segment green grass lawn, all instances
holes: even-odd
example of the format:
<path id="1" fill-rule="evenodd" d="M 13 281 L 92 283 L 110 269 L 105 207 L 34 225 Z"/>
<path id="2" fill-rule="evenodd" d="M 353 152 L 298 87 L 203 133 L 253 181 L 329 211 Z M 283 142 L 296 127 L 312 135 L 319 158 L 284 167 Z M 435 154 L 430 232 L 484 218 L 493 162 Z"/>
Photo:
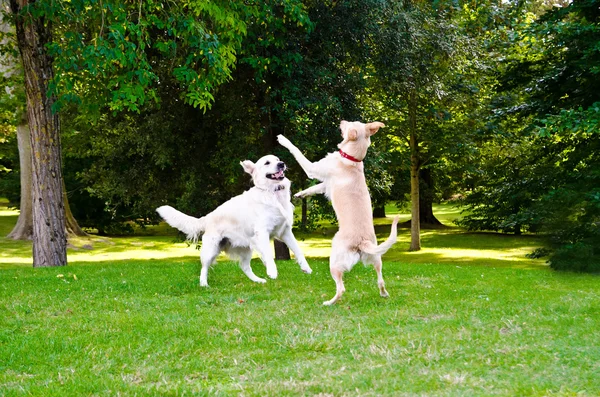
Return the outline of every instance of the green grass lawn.
<path id="1" fill-rule="evenodd" d="M 314 272 L 306 276 L 293 261 L 279 261 L 279 278 L 263 285 L 250 282 L 235 264 L 223 258 L 209 273 L 210 288 L 198 288 L 199 252 L 183 243 L 173 243 L 173 235 L 158 227 L 142 236 L 72 241 L 67 268 L 31 269 L 30 243 L 0 240 L 0 395 L 219 395 L 270 396 L 291 395 L 350 396 L 600 396 L 600 277 L 551 271 L 542 261 L 526 259 L 523 255 L 541 243 L 533 236 L 512 237 L 486 233 L 468 233 L 456 228 L 423 231 L 424 252 L 408 253 L 408 230 L 401 229 L 399 242 L 384 258 L 384 274 L 390 299 L 379 298 L 373 269 L 357 265 L 345 278 L 347 291 L 339 305 L 323 307 L 321 302 L 332 297 L 335 288 L 328 271 L 329 230 L 299 237 Z M 0 234 L 5 236 L 16 219 L 15 213 L 0 208 Z M 448 224 L 457 213 L 451 206 L 440 206 Z M 265 277 L 265 267 L 255 258 L 253 267 L 258 276 Z M 389 233 L 389 225 L 378 227 L 381 239 Z"/>

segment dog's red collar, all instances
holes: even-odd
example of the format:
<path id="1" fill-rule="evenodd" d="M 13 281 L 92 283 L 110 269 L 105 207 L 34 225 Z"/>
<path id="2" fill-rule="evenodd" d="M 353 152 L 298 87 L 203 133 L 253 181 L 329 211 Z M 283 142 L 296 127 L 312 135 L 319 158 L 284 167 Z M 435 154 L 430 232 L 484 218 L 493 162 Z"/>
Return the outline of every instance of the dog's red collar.
<path id="1" fill-rule="evenodd" d="M 340 149 L 339 152 L 342 157 L 357 163 L 362 161 L 363 160 L 359 160 L 352 156 L 346 153 Z"/>

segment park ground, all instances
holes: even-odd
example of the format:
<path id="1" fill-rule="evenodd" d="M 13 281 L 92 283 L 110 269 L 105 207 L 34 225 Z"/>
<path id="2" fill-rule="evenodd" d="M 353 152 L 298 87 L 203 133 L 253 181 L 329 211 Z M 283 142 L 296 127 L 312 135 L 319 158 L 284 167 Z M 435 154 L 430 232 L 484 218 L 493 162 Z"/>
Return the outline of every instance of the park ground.
<path id="1" fill-rule="evenodd" d="M 465 232 L 452 223 L 461 214 L 456 207 L 446 204 L 437 206 L 434 213 L 448 228 L 422 230 L 423 251 L 409 252 L 409 230 L 400 228 L 398 244 L 384 257 L 384 275 L 390 299 L 379 298 L 373 268 L 357 265 L 345 278 L 347 291 L 340 303 L 330 308 L 320 305 L 335 293 L 327 262 L 332 228 L 296 235 L 314 271 L 311 275 L 303 274 L 293 261 L 279 261 L 279 278 L 260 285 L 249 281 L 236 264 L 223 257 L 209 273 L 209 288 L 198 287 L 199 262 L 196 247 L 176 240 L 176 234 L 164 224 L 126 237 L 95 237 L 70 241 L 67 267 L 39 269 L 31 268 L 31 243 L 0 238 L 0 396 L 27 395 L 208 395 L 279 396 L 284 395 L 365 396 L 600 396 L 600 275 L 555 272 L 541 259 L 529 259 L 525 255 L 543 244 L 538 237 Z M 17 214 L 0 202 L 0 236 L 6 236 L 16 221 Z M 377 233 L 382 240 L 388 234 L 391 218 L 377 220 Z M 257 275 L 265 277 L 264 266 L 255 258 L 252 265 Z"/>

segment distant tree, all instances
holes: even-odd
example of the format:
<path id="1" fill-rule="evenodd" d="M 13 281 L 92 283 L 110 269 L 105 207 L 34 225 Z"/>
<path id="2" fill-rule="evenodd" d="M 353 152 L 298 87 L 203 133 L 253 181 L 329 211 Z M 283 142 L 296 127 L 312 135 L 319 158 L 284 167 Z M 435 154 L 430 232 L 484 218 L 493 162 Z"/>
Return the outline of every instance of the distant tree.
<path id="1" fill-rule="evenodd" d="M 152 65 L 148 62 L 148 53 L 158 52 L 167 57 L 179 56 L 173 64 L 173 72 L 179 83 L 185 87 L 183 101 L 206 110 L 213 99 L 212 91 L 228 79 L 236 59 L 235 54 L 245 33 L 245 24 L 239 14 L 252 13 L 252 6 L 211 2 L 170 2 L 148 1 L 137 4 L 106 1 L 99 5 L 86 0 L 63 3 L 44 1 L 11 0 L 10 4 L 15 20 L 17 41 L 23 62 L 28 100 L 28 116 L 31 134 L 33 166 L 34 266 L 58 266 L 66 264 L 65 209 L 62 197 L 62 181 L 59 110 L 68 102 L 78 103 L 90 110 L 98 112 L 106 106 L 114 110 L 138 110 L 140 105 L 156 98 L 155 91 L 158 84 Z M 54 29 L 61 32 L 61 41 L 52 41 Z"/>
<path id="2" fill-rule="evenodd" d="M 25 97 L 23 75 L 19 60 L 12 46 L 14 39 L 14 33 L 12 27 L 4 17 L 8 11 L 8 4 L 6 4 L 5 14 L 0 13 L 0 31 L 3 36 L 1 45 L 3 54 L 3 61 L 0 65 L 0 77 L 5 83 L 6 90 L 0 93 L 0 105 L 4 110 L 5 115 L 1 120 L 6 129 L 14 129 L 16 133 L 19 161 L 18 174 L 20 178 L 20 188 L 19 203 L 8 202 L 17 206 L 20 210 L 17 223 L 7 237 L 17 240 L 27 240 L 32 239 L 33 231 L 32 171 L 31 144 L 29 127 L 25 109 L 26 101 Z M 66 190 L 63 185 L 63 197 L 65 205 L 66 231 L 68 236 L 81 236 L 85 235 L 70 211 Z"/>
<path id="3" fill-rule="evenodd" d="M 429 215 L 429 222 L 436 223 L 431 208 L 433 200 L 433 178 L 429 168 L 442 162 L 443 156 L 466 139 L 456 120 L 464 119 L 464 105 L 471 102 L 467 97 L 475 96 L 474 87 L 468 84 L 468 69 L 472 63 L 474 48 L 470 38 L 458 19 L 463 11 L 446 2 L 403 1 L 384 3 L 378 16 L 380 22 L 377 31 L 373 34 L 372 77 L 372 91 L 386 110 L 385 114 L 389 116 L 388 145 L 393 144 L 410 158 L 411 244 L 409 250 L 420 250 L 420 206 L 430 210 L 422 215 Z M 421 174 L 427 178 L 429 184 L 421 183 Z M 421 189 L 426 194 L 421 198 Z M 396 162 L 400 166 L 406 163 Z"/>
<path id="4" fill-rule="evenodd" d="M 25 89 L 27 97 L 28 122 L 31 130 L 32 157 L 33 217 L 33 267 L 58 266 L 66 265 L 66 235 L 64 203 L 62 193 L 62 173 L 60 147 L 60 131 L 58 115 L 52 111 L 56 99 L 55 95 L 49 94 L 49 87 L 54 75 L 51 57 L 46 49 L 52 40 L 52 24 L 41 14 L 32 9 L 27 1 L 10 0 L 10 5 L 15 18 L 17 44 L 20 50 L 25 78 Z"/>
<path id="5" fill-rule="evenodd" d="M 600 160 L 598 153 L 600 138 L 598 131 L 600 119 L 600 85 L 598 76 L 600 32 L 598 4 L 594 1 L 575 1 L 566 6 L 549 9 L 538 18 L 532 12 L 526 16 L 530 22 L 512 30 L 504 61 L 499 66 L 499 81 L 496 113 L 491 120 L 500 133 L 496 138 L 485 143 L 489 156 L 485 157 L 478 186 L 465 200 L 472 212 L 463 220 L 470 229 L 500 230 L 518 233 L 522 231 L 541 231 L 550 237 L 551 248 L 550 265 L 556 268 L 591 271 L 600 270 L 600 254 L 597 249 L 600 244 L 600 204 L 598 187 L 600 183 Z M 506 142 L 501 147 L 497 142 Z"/>
<path id="6" fill-rule="evenodd" d="M 274 93 L 279 98 L 277 102 L 281 104 L 276 120 L 291 140 L 297 143 L 310 159 L 316 160 L 337 149 L 337 145 L 341 140 L 339 126 L 341 120 L 363 120 L 367 115 L 361 107 L 360 95 L 364 95 L 367 85 L 366 75 L 371 53 L 369 38 L 375 31 L 377 20 L 372 17 L 381 4 L 376 0 L 347 0 L 334 2 L 312 1 L 307 3 L 309 17 L 314 26 L 310 33 L 296 38 L 296 49 L 290 52 L 299 60 L 286 73 L 278 76 L 282 83 Z M 313 228 L 318 220 L 324 219 L 336 221 L 331 206 L 323 195 L 302 200 L 302 225 L 306 228 Z M 383 165 L 386 160 L 371 151 L 367 159 L 367 173 L 377 173 L 377 178 L 369 178 L 370 190 L 385 189 L 388 178 Z M 292 166 L 290 171 L 294 181 L 299 181 L 298 191 L 312 184 L 287 151 L 279 152 Z"/>

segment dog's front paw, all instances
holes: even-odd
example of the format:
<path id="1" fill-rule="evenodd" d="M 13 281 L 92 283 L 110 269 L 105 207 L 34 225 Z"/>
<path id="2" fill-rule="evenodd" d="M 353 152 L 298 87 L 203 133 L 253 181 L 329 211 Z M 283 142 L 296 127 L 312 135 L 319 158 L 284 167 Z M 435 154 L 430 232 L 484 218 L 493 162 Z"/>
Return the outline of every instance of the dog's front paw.
<path id="1" fill-rule="evenodd" d="M 312 272 L 312 268 L 311 270 L 310 266 L 306 260 L 305 260 L 298 263 L 300 266 L 300 270 L 307 274 L 311 274 Z"/>
<path id="2" fill-rule="evenodd" d="M 272 279 L 276 279 L 278 275 L 277 269 L 267 269 L 267 273 L 268 277 Z"/>
<path id="3" fill-rule="evenodd" d="M 306 193 L 305 191 L 301 191 L 295 194 L 294 195 L 295 198 L 302 198 L 306 197 Z"/>
<path id="4" fill-rule="evenodd" d="M 280 144 L 285 147 L 288 148 L 291 146 L 293 146 L 291 142 L 284 136 L 280 134 L 280 135 L 277 136 L 277 139 Z"/>
<path id="5" fill-rule="evenodd" d="M 263 284 L 267 282 L 267 280 L 263 278 L 258 277 L 252 281 Z"/>
<path id="6" fill-rule="evenodd" d="M 304 273 L 309 274 L 313 273 L 312 272 L 312 270 L 308 264 L 304 264 L 306 265 L 301 265 L 301 269 Z"/>

